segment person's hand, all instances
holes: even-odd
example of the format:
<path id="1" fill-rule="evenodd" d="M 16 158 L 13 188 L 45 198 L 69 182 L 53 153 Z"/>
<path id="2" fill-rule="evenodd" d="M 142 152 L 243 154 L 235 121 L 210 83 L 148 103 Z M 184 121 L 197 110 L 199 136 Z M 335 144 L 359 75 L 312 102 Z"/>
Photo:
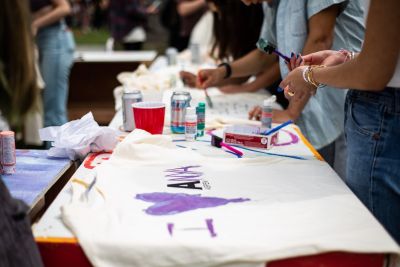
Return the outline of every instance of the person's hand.
<path id="1" fill-rule="evenodd" d="M 343 63 L 347 60 L 347 56 L 343 53 L 339 51 L 329 50 L 324 50 L 318 52 L 312 53 L 302 57 L 303 59 L 303 64 L 306 65 L 318 65 L 333 66 L 338 65 Z"/>
<path id="2" fill-rule="evenodd" d="M 303 62 L 303 58 L 301 54 L 297 54 L 291 53 L 291 57 L 289 62 L 285 62 L 289 70 L 290 71 L 291 71 L 298 67 L 302 65 L 304 65 Z"/>
<path id="3" fill-rule="evenodd" d="M 192 88 L 200 88 L 200 85 L 198 81 L 198 77 L 194 74 L 190 72 L 184 71 L 182 71 L 179 73 L 182 80 L 184 84 Z"/>
<path id="4" fill-rule="evenodd" d="M 249 121 L 250 120 L 254 119 L 256 120 L 260 120 L 261 118 L 262 110 L 261 106 L 257 106 L 253 107 L 251 111 L 248 114 Z"/>
<path id="5" fill-rule="evenodd" d="M 248 92 L 248 90 L 246 86 L 246 84 L 231 84 L 227 85 L 219 87 L 219 90 L 224 93 L 229 94 L 239 93 L 244 92 Z"/>
<path id="6" fill-rule="evenodd" d="M 307 66 L 300 66 L 289 73 L 284 80 L 280 83 L 280 87 L 284 89 L 285 97 L 290 100 L 292 99 L 297 100 L 299 100 L 310 95 L 314 95 L 316 92 L 316 87 L 304 81 L 303 76 L 303 72 L 306 67 L 307 69 Z"/>
<path id="7" fill-rule="evenodd" d="M 198 74 L 198 79 L 200 83 L 200 88 L 206 89 L 206 88 L 215 86 L 219 83 L 224 79 L 226 70 L 222 67 L 218 67 L 220 68 L 212 69 L 208 69 L 200 70 Z"/>

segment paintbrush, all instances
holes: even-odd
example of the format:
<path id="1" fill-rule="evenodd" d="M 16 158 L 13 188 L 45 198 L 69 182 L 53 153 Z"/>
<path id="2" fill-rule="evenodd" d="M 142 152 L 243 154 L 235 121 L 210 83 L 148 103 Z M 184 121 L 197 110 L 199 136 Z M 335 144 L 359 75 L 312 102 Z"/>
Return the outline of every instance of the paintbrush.
<path id="1" fill-rule="evenodd" d="M 240 151 L 225 143 L 224 143 L 222 138 L 215 135 L 211 135 L 212 137 L 211 141 L 211 145 L 215 147 L 221 148 L 223 147 L 231 151 L 237 155 L 241 157 L 243 156 L 243 152 Z"/>
<path id="2" fill-rule="evenodd" d="M 213 103 L 210 96 L 208 94 L 207 89 L 204 89 L 206 101 L 208 106 L 210 107 L 208 108 L 213 108 Z M 199 84 L 202 85 L 204 81 L 199 72 L 198 75 L 197 74 Z"/>

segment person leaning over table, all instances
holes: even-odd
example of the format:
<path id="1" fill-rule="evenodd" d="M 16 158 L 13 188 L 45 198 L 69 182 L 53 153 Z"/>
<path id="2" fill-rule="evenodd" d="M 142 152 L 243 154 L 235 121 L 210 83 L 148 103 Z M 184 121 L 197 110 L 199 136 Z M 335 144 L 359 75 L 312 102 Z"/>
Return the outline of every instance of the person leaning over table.
<path id="1" fill-rule="evenodd" d="M 219 63 L 224 61 L 237 59 L 245 55 L 257 47 L 255 45 L 257 42 L 263 21 L 263 12 L 261 6 L 257 6 L 247 7 L 239 1 L 223 0 L 207 0 L 208 6 L 213 15 L 213 35 L 210 54 L 209 55 Z M 185 71 L 181 71 L 179 76 L 184 80 L 185 84 L 193 88 L 199 88 L 200 84 L 197 76 L 190 72 Z M 236 79 L 227 79 L 223 81 L 225 85 L 241 83 L 248 79 L 248 77 Z M 252 30 L 248 31 L 250 27 Z"/>
<path id="2" fill-rule="evenodd" d="M 337 88 L 355 88 L 348 92 L 346 102 L 345 132 L 348 146 L 347 171 L 347 183 L 352 190 L 364 204 L 384 226 L 400 245 L 400 32 L 400 0 L 372 0 L 369 11 L 364 45 L 360 53 L 355 53 L 351 51 L 336 51 L 330 50 L 309 54 L 303 58 L 306 64 L 312 66 L 301 66 L 292 71 L 281 84 L 285 90 L 288 97 L 294 100 L 320 93 L 332 89 L 321 85 L 327 85 Z"/>
<path id="3" fill-rule="evenodd" d="M 28 2 L 25 0 L 13 0 L 11 1 L 0 1 L 0 111 L 8 122 L 12 129 L 21 129 L 26 115 L 34 106 L 35 100 L 39 94 L 37 83 L 35 68 L 35 59 L 30 25 L 28 21 L 30 17 L 28 9 Z M 37 267 L 42 266 L 40 255 L 32 235 L 29 219 L 27 215 L 28 207 L 21 201 L 12 198 L 3 181 L 0 173 L 0 266 Z"/>
<path id="4" fill-rule="evenodd" d="M 345 47 L 355 50 L 360 49 L 364 31 L 363 20 L 363 11 L 359 0 L 346 1 L 342 0 L 328 0 L 324 1 L 314 0 L 301 1 L 283 0 L 254 1 L 242 0 L 245 4 L 264 2 L 264 24 L 261 33 L 262 38 L 278 45 L 278 49 L 286 55 L 293 51 L 297 53 L 307 53 L 332 48 L 337 49 Z M 343 126 L 345 91 L 326 90 L 313 99 L 309 97 L 290 102 L 288 108 L 282 111 L 273 110 L 273 122 L 283 122 L 291 119 L 295 121 L 305 135 L 330 165 L 334 167 L 337 173 L 344 179 L 345 173 L 345 150 L 343 132 Z M 238 77 L 256 74 L 263 70 L 269 69 L 271 74 L 271 84 L 276 78 L 276 74 L 286 77 L 288 71 L 288 67 L 283 60 L 279 59 L 274 55 L 268 55 L 256 49 L 242 58 L 213 70 L 201 70 L 199 74 L 204 82 L 201 87 L 205 88 L 217 85 L 229 76 Z"/>

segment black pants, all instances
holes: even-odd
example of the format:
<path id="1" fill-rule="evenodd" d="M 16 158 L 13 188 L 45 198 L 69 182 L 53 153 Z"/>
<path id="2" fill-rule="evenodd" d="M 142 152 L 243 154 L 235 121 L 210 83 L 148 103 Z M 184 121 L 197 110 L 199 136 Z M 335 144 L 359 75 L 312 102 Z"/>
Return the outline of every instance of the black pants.
<path id="1" fill-rule="evenodd" d="M 43 266 L 38 249 L 32 235 L 30 223 L 27 213 L 28 207 L 21 201 L 12 198 L 0 176 L 0 267 L 31 267 Z"/>

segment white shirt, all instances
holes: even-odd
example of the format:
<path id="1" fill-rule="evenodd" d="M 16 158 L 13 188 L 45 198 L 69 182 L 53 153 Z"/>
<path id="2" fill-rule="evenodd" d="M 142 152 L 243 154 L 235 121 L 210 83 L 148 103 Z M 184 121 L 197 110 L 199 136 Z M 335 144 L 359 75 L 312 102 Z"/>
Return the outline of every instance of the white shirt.
<path id="1" fill-rule="evenodd" d="M 390 81 L 387 86 L 389 87 L 400 88 L 400 55 L 399 55 L 396 68 L 393 76 L 391 80 Z"/>

